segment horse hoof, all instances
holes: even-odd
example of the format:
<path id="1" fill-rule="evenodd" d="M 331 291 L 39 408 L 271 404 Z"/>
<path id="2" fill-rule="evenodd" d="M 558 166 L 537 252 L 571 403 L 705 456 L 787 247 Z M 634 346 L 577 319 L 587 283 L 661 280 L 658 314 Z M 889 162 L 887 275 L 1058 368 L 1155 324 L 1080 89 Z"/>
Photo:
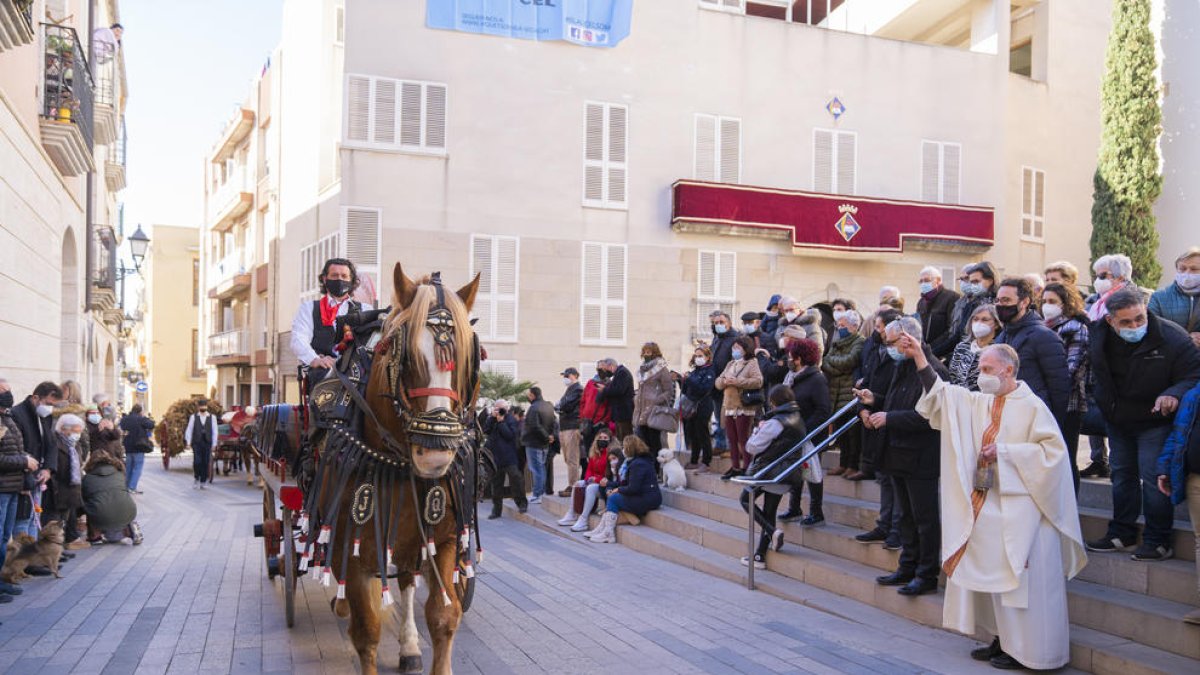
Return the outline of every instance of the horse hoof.
<path id="1" fill-rule="evenodd" d="M 423 673 L 422 657 L 419 655 L 407 656 L 401 655 L 400 660 L 399 669 L 401 673 Z"/>

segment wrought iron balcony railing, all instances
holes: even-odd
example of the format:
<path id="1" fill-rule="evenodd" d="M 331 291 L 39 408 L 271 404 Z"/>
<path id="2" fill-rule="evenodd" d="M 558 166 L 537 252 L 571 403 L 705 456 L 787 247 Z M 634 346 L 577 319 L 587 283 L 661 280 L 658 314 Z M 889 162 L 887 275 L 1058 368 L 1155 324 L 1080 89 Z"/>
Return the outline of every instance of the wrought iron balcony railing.
<path id="1" fill-rule="evenodd" d="M 96 227 L 94 237 L 94 268 L 91 275 L 92 283 L 97 287 L 109 289 L 115 289 L 116 285 L 117 255 L 117 247 L 111 237 L 111 228 Z"/>
<path id="2" fill-rule="evenodd" d="M 58 122 L 74 124 L 82 134 L 89 149 L 93 148 L 93 118 L 94 88 L 85 52 L 76 32 L 72 27 L 43 24 L 45 36 L 45 50 L 44 59 L 45 71 L 42 116 Z"/>
<path id="3" fill-rule="evenodd" d="M 126 163 L 127 137 L 125 120 L 122 115 L 117 141 L 112 148 L 111 161 L 124 167 Z"/>

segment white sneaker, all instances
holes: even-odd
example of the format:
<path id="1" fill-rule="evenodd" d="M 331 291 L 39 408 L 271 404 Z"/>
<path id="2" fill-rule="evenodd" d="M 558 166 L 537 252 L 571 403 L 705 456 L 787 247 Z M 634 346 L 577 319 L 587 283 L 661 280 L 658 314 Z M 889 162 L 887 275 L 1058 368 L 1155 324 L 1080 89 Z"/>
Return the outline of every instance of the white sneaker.
<path id="1" fill-rule="evenodd" d="M 588 531 L 588 519 L 583 517 L 582 517 L 574 523 L 571 528 L 571 532 L 583 532 Z"/>
<path id="2" fill-rule="evenodd" d="M 766 565 L 756 554 L 754 561 L 754 569 L 766 569 Z M 744 556 L 740 561 L 743 566 L 749 566 L 749 558 Z"/>
<path id="3" fill-rule="evenodd" d="M 784 542 L 784 533 L 782 529 L 775 529 L 772 535 L 771 542 L 771 549 L 775 551 L 780 551 Z"/>
<path id="4" fill-rule="evenodd" d="M 537 496 L 529 500 L 530 505 L 531 504 L 541 504 L 542 502 L 541 496 Z"/>
<path id="5" fill-rule="evenodd" d="M 200 487 L 200 485 L 199 481 L 194 481 L 193 486 L 193 490 L 199 489 Z"/>
<path id="6" fill-rule="evenodd" d="M 573 512 L 568 512 L 565 516 L 557 521 L 557 524 L 561 526 L 566 526 L 574 524 L 578 518 L 577 514 Z"/>

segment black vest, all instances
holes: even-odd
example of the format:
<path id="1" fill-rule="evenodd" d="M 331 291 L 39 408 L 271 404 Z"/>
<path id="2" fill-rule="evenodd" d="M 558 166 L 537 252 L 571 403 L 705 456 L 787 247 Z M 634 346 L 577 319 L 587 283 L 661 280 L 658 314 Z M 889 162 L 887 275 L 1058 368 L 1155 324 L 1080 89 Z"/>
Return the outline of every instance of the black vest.
<path id="1" fill-rule="evenodd" d="M 203 422 L 198 414 L 193 414 L 191 445 L 192 449 L 210 449 L 212 446 L 213 436 L 216 432 L 216 421 L 213 414 L 209 413 L 207 422 Z"/>
<path id="2" fill-rule="evenodd" d="M 765 419 L 774 419 L 782 425 L 783 429 L 767 449 L 755 457 L 750 468 L 747 473 L 752 474 L 784 455 L 805 437 L 807 433 L 805 425 L 797 404 L 790 403 L 773 410 L 766 415 Z M 794 476 L 798 481 L 800 472 L 796 471 Z M 801 455 L 796 453 L 793 460 L 798 460 Z"/>
<path id="3" fill-rule="evenodd" d="M 334 348 L 339 342 L 336 335 L 336 318 L 333 326 L 325 326 L 322 321 L 320 303 L 324 301 L 325 295 L 312 302 L 311 306 L 313 331 L 310 346 L 317 354 L 325 356 L 334 356 Z"/>

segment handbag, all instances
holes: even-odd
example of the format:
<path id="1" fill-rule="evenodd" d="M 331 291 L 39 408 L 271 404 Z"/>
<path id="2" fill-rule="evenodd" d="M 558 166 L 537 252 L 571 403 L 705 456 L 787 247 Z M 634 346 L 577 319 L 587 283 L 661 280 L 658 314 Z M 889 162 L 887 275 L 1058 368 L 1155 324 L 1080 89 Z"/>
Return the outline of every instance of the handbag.
<path id="1" fill-rule="evenodd" d="M 687 396 L 681 396 L 679 402 L 679 409 L 682 419 L 686 420 L 692 418 L 698 410 L 699 402 L 693 400 Z"/>
<path id="2" fill-rule="evenodd" d="M 660 407 L 656 407 L 650 414 L 647 419 L 647 426 L 658 431 L 672 432 L 676 430 L 678 425 L 676 416 L 672 408 Z"/>
<path id="3" fill-rule="evenodd" d="M 586 487 L 581 487 L 577 485 L 572 487 L 572 497 L 573 513 L 584 515 L 582 513 L 585 499 Z"/>
<path id="4" fill-rule="evenodd" d="M 820 453 L 818 453 L 802 464 L 801 469 L 801 475 L 804 480 L 811 484 L 818 484 L 823 482 L 824 471 L 820 461 Z M 805 444 L 803 454 L 811 452 L 813 448 L 811 442 Z"/>
<path id="5" fill-rule="evenodd" d="M 765 396 L 761 388 L 752 390 L 742 390 L 740 393 L 740 400 L 743 407 L 748 408 L 754 408 L 762 406 L 765 402 Z"/>

